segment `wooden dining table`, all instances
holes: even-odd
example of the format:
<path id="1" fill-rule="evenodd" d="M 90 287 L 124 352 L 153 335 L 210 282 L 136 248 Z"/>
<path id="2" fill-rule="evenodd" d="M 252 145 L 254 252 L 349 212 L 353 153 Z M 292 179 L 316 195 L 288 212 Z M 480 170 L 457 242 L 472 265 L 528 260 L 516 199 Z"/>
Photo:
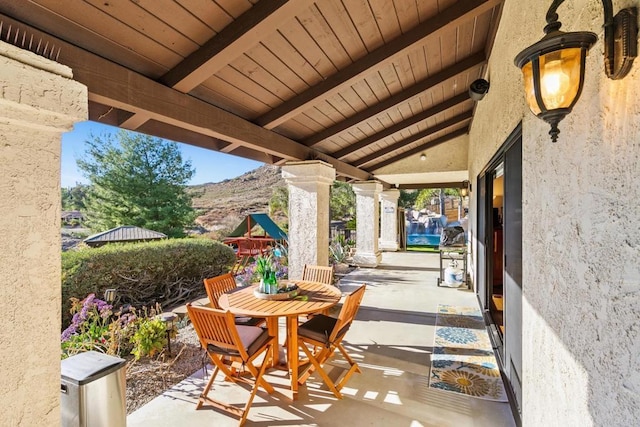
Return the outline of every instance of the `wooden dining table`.
<path id="1" fill-rule="evenodd" d="M 289 285 L 294 283 L 299 287 L 298 296 L 292 299 L 284 300 L 272 300 L 260 299 L 253 294 L 258 285 L 247 286 L 222 295 L 218 302 L 223 309 L 228 310 L 237 315 L 265 318 L 267 322 L 267 326 L 270 334 L 278 337 L 278 321 L 280 317 L 286 317 L 287 345 L 287 367 L 291 381 L 292 400 L 296 400 L 298 392 L 299 359 L 298 340 L 298 317 L 305 314 L 318 313 L 328 309 L 338 303 L 341 297 L 341 292 L 337 287 L 319 282 L 296 280 L 284 284 Z M 279 349 L 274 347 L 272 357 L 272 366 L 279 366 Z"/>

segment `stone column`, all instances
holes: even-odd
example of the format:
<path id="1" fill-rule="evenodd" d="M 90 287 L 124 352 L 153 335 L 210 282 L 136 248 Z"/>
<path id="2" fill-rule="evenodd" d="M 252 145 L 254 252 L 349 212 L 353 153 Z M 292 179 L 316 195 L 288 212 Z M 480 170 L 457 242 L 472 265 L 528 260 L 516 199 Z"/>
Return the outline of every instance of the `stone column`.
<path id="1" fill-rule="evenodd" d="M 88 100 L 86 87 L 74 81 L 69 68 L 0 41 L 0 198 L 2 205 L 0 221 L 0 312 L 3 316 L 0 331 L 0 376 L 4 385 L 0 390 L 1 419 L 8 425 L 60 425 L 60 409 L 61 255 L 60 218 L 61 208 L 60 169 L 61 133 L 71 130 L 74 122 L 86 120 L 88 115 Z"/>
<path id="2" fill-rule="evenodd" d="M 352 184 L 356 197 L 356 219 L 357 225 L 356 230 L 357 234 L 356 239 L 356 251 L 353 258 L 354 263 L 363 267 L 375 267 L 381 262 L 381 254 L 378 247 L 379 241 L 379 197 L 382 190 L 382 184 L 376 181 L 365 181 Z"/>
<path id="3" fill-rule="evenodd" d="M 397 222 L 398 213 L 397 208 L 400 191 L 396 189 L 392 189 L 381 192 L 381 229 L 379 245 L 381 250 L 386 251 L 398 251 L 398 220 Z"/>
<path id="4" fill-rule="evenodd" d="M 289 228 L 288 232 L 289 278 L 301 278 L 304 264 L 309 264 L 327 266 L 329 259 L 329 229 L 330 215 L 329 211 L 330 189 L 336 177 L 335 169 L 329 164 L 321 161 L 305 161 L 301 162 L 289 162 L 282 167 L 282 175 L 288 185 L 289 197 Z"/>

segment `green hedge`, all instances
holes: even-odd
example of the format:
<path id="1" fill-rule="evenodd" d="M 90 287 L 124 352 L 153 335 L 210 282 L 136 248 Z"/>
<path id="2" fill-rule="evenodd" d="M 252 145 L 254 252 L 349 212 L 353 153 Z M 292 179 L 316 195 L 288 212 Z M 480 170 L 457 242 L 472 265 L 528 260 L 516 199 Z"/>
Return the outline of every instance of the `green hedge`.
<path id="1" fill-rule="evenodd" d="M 137 307 L 150 306 L 158 302 L 166 309 L 194 300 L 206 295 L 203 285 L 203 279 L 228 272 L 235 261 L 235 255 L 231 248 L 211 239 L 173 239 L 143 243 L 113 244 L 100 247 L 62 253 L 62 304 L 63 328 L 69 324 L 71 318 L 69 311 L 71 306 L 70 297 L 81 299 L 94 292 L 97 297 L 102 299 L 105 289 L 117 288 L 116 305 L 130 304 Z"/>

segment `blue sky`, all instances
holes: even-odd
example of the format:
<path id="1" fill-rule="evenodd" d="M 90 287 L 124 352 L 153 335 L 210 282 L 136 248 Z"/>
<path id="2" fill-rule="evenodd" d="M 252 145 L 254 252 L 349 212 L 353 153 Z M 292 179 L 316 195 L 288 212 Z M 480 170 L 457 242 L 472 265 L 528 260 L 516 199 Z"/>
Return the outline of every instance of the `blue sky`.
<path id="1" fill-rule="evenodd" d="M 194 177 L 188 184 L 193 185 L 211 182 L 218 182 L 239 176 L 264 164 L 259 162 L 219 152 L 204 149 L 186 144 L 178 143 L 182 153 L 183 161 L 190 160 L 195 171 Z M 63 134 L 62 141 L 61 172 L 61 183 L 64 188 L 72 187 L 79 183 L 87 184 L 88 181 L 77 168 L 76 159 L 83 156 L 85 151 L 85 141 L 89 140 L 91 134 L 98 135 L 105 133 L 118 133 L 118 128 L 90 121 L 75 124 L 73 131 Z"/>

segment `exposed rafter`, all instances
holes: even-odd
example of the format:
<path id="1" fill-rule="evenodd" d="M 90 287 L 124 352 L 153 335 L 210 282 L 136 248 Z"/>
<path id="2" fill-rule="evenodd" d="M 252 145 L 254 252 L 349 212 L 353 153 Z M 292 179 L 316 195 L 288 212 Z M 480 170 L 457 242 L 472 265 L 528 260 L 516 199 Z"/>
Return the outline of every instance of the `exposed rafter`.
<path id="1" fill-rule="evenodd" d="M 160 82 L 184 93 L 189 92 L 250 48 L 260 42 L 266 29 L 292 18 L 304 6 L 310 6 L 310 0 L 262 0 L 255 5 L 226 27 L 218 34 L 209 40 L 201 47 L 186 58 L 160 78 Z M 120 123 L 121 127 L 132 130 L 136 129 L 149 119 L 148 115 L 138 113 L 132 115 Z"/>
<path id="2" fill-rule="evenodd" d="M 324 99 L 335 94 L 344 87 L 352 84 L 364 77 L 377 71 L 420 43 L 439 37 L 447 30 L 454 27 L 465 20 L 472 19 L 477 15 L 489 10 L 499 4 L 502 0 L 461 0 L 434 17 L 424 22 L 339 71 L 313 87 L 283 103 L 257 119 L 256 123 L 268 129 L 272 129 L 287 120 L 299 114 L 319 99 Z"/>
<path id="3" fill-rule="evenodd" d="M 326 139 L 369 119 L 414 97 L 457 75 L 486 63 L 484 53 L 479 52 L 428 78 L 354 115 L 306 139 L 303 143 L 308 146 L 313 146 Z M 337 158 L 348 153 L 343 154 L 335 154 Z M 363 147 L 359 147 L 354 149 L 355 150 Z"/>
<path id="4" fill-rule="evenodd" d="M 25 23 L 38 41 L 61 49 L 58 62 L 71 66 L 75 79 L 87 85 L 91 120 L 272 164 L 312 159 L 323 160 L 335 166 L 337 175 L 349 181 L 375 179 L 383 166 L 466 132 L 474 109 L 465 87 L 472 81 L 485 75 L 487 59 L 500 17 L 502 0 L 453 0 L 439 6 L 433 2 L 413 2 L 406 8 L 406 0 L 371 1 L 313 0 L 226 0 L 222 1 L 182 0 L 171 2 L 82 0 L 73 9 L 55 0 L 0 0 L 0 23 L 5 23 L 1 39 L 42 54 L 15 37 L 14 26 Z M 451 164 L 444 162 L 414 178 L 404 177 L 398 182 L 442 181 L 435 172 L 448 172 Z"/>
<path id="5" fill-rule="evenodd" d="M 466 91 L 465 93 L 458 95 L 424 111 L 400 122 L 366 138 L 331 154 L 337 158 L 343 158 L 353 153 L 361 150 L 373 144 L 382 139 L 423 121 L 433 116 L 456 106 L 469 99 L 469 95 Z"/>
<path id="6" fill-rule="evenodd" d="M 208 41 L 199 49 L 191 54 L 179 64 L 164 75 L 160 80 L 164 84 L 182 92 L 187 93 L 224 67 L 247 50 L 261 41 L 270 28 L 276 27 L 292 18 L 304 7 L 312 4 L 311 0 L 261 0 L 238 18 L 226 27 L 217 35 Z"/>
<path id="7" fill-rule="evenodd" d="M 420 152 L 424 150 L 446 142 L 468 133 L 469 129 L 470 128 L 466 127 L 465 128 L 458 130 L 443 136 L 435 139 L 424 144 L 402 153 L 398 155 L 388 159 L 377 163 L 365 169 L 366 170 L 372 171 L 376 170 L 393 163 Z"/>
<path id="8" fill-rule="evenodd" d="M 427 137 L 443 130 L 461 123 L 470 121 L 472 117 L 472 111 L 467 111 L 456 116 L 408 137 L 391 145 L 385 147 L 369 155 L 363 157 L 353 162 L 354 165 L 361 166 L 390 153 L 397 150 L 401 149 L 414 142 Z"/>
<path id="9" fill-rule="evenodd" d="M 313 157 L 321 158 L 334 166 L 339 174 L 357 179 L 365 180 L 371 178 L 369 173 L 329 156 L 311 149 L 297 142 L 271 131 L 265 129 L 217 107 L 170 88 L 106 59 L 0 14 L 0 20 L 25 29 L 40 38 L 61 47 L 64 54 L 59 56 L 59 62 L 73 69 L 74 79 L 86 85 L 89 91 L 88 96 L 90 101 L 109 106 L 121 110 L 148 115 L 152 120 L 228 142 L 237 144 L 275 156 L 292 160 L 303 160 Z"/>

